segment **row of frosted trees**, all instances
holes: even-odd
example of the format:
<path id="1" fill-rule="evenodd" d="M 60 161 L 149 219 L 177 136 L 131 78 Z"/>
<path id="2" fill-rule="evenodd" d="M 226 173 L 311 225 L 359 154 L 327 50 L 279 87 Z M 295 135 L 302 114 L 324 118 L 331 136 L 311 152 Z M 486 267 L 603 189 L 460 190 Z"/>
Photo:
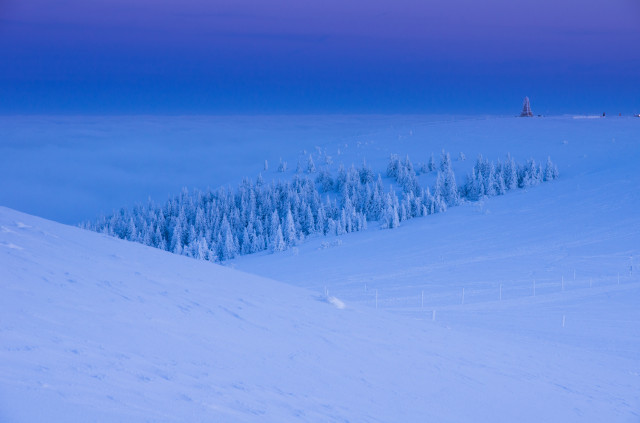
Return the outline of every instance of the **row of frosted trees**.
<path id="1" fill-rule="evenodd" d="M 413 166 L 408 157 L 402 161 L 397 155 L 391 155 L 386 175 L 395 181 L 400 190 L 391 187 L 385 191 L 382 180 L 365 162 L 360 168 L 340 166 L 335 177 L 325 168 L 307 175 L 296 174 L 292 180 L 265 184 L 261 176 L 254 182 L 246 179 L 234 190 L 224 188 L 205 192 L 184 190 L 161 207 L 151 202 L 81 225 L 92 230 L 203 260 L 224 261 L 241 254 L 248 254 L 266 250 L 281 251 L 299 243 L 307 237 L 327 235 L 340 235 L 366 229 L 367 222 L 378 221 L 381 228 L 395 228 L 404 220 L 441 212 L 466 200 L 475 201 L 485 196 L 500 195 L 511 189 L 522 188 L 557 178 L 557 169 L 549 159 L 544 170 L 531 159 L 524 165 L 517 165 L 509 155 L 505 161 L 490 162 L 480 156 L 462 188 L 458 189 L 449 154 L 443 152 L 438 167 L 432 162 L 422 170 L 436 173 L 434 187 L 425 189 L 421 186 Z"/>

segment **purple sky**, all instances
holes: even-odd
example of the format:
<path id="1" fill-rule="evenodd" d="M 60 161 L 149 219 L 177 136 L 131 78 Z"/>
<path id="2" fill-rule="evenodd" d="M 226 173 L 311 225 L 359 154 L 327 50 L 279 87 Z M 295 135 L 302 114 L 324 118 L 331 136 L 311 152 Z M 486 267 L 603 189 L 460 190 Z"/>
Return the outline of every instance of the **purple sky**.
<path id="1" fill-rule="evenodd" d="M 435 108 L 462 106 L 466 95 L 482 98 L 496 94 L 485 106 L 501 112 L 500 97 L 507 105 L 526 94 L 540 101 L 549 96 L 548 109 L 582 101 L 638 107 L 640 60 L 640 3 L 636 0 L 560 0 L 516 1 L 512 0 L 384 1 L 235 0 L 231 1 L 178 0 L 0 0 L 0 53 L 8 60 L 0 61 L 0 111 L 101 111 L 207 111 L 316 110 L 341 110 L 340 104 L 354 110 L 403 109 L 429 110 L 429 98 Z"/>

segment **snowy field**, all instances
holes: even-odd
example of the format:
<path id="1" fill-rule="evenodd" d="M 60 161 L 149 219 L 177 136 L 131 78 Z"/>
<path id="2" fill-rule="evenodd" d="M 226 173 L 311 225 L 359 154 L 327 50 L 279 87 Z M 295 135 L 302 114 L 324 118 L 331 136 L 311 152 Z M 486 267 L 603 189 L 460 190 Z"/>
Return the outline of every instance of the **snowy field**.
<path id="1" fill-rule="evenodd" d="M 492 159 L 510 154 L 518 160 L 552 158 L 561 172 L 558 180 L 456 207 L 440 214 L 413 219 L 392 230 L 381 230 L 371 221 L 368 230 L 337 237 L 314 237 L 280 254 L 260 253 L 236 258 L 225 266 L 198 261 L 0 208 L 0 421 L 239 421 L 505 421 L 595 421 L 630 422 L 640 420 L 640 173 L 640 118 L 529 118 L 380 117 L 146 118 L 101 118 L 80 124 L 77 118 L 60 118 L 57 130 L 48 118 L 1 119 L 9 134 L 3 144 L 1 204 L 71 223 L 155 196 L 160 200 L 184 186 L 204 188 L 232 183 L 261 172 L 268 179 L 291 177 L 298 158 L 310 153 L 331 157 L 331 167 L 366 161 L 377 172 L 384 173 L 390 152 L 420 162 L 444 148 L 451 153 L 458 178 L 464 177 L 479 153 Z M 21 169 L 29 157 L 48 154 L 55 159 L 47 169 Z M 282 174 L 275 171 L 279 158 L 288 161 L 290 170 Z M 38 186 L 52 198 L 21 193 Z M 185 139 L 190 139 L 177 158 L 170 152 Z M 224 146 L 205 142 L 218 134 Z M 51 141 L 44 149 L 38 139 Z"/>
<path id="2" fill-rule="evenodd" d="M 360 116 L 290 116 L 222 117 L 140 116 L 108 117 L 40 116 L 0 116 L 0 179 L 7 182 L 0 185 L 0 204 L 32 214 L 70 224 L 76 224 L 123 207 L 146 202 L 147 198 L 162 202 L 185 187 L 203 189 L 229 185 L 235 188 L 244 176 L 254 178 L 261 172 L 265 180 L 291 178 L 299 158 L 306 159 L 306 154 L 313 153 L 319 168 L 329 156 L 334 175 L 339 163 L 361 165 L 363 158 L 376 171 L 384 173 L 390 154 L 409 155 L 414 163 L 426 161 L 432 152 L 437 158 L 443 148 L 450 152 L 454 161 L 461 151 L 467 156 L 467 166 L 453 166 L 462 179 L 479 153 L 495 161 L 509 153 L 521 163 L 532 157 L 542 164 L 548 155 L 559 164 L 565 176 L 574 171 L 558 159 L 570 151 L 571 164 L 578 165 L 598 158 L 599 153 L 612 154 L 608 148 L 613 139 L 628 142 L 638 128 L 638 118 L 577 119 L 571 116 L 523 120 L 510 117 L 398 116 Z M 288 172 L 283 175 L 276 170 L 281 158 L 288 163 Z M 598 144 L 582 152 L 578 146 L 589 140 L 596 140 Z M 584 161 L 582 154 L 593 154 Z M 265 159 L 270 169 L 264 171 Z"/>

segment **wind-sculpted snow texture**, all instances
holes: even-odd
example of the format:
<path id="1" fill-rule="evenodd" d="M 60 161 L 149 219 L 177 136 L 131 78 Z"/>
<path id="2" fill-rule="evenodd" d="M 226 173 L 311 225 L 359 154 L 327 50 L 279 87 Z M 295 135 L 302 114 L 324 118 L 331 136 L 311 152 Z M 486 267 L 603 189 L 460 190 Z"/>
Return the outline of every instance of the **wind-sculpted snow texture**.
<path id="1" fill-rule="evenodd" d="M 235 191 L 224 189 L 202 193 L 183 190 L 182 194 L 161 207 L 152 203 L 129 210 L 123 209 L 117 214 L 84 224 L 85 228 L 195 258 L 217 262 L 231 259 L 238 255 L 254 253 L 265 250 L 276 252 L 285 250 L 314 235 L 341 235 L 366 229 L 368 221 L 380 221 L 380 228 L 397 228 L 402 221 L 445 211 L 467 199 L 476 201 L 486 196 L 503 195 L 508 190 L 527 187 L 557 178 L 559 172 L 549 158 L 544 172 L 531 158 L 525 165 L 517 165 L 509 154 L 504 164 L 500 161 L 496 164 L 479 158 L 466 184 L 459 191 L 449 155 L 443 151 L 433 191 L 421 187 L 409 157 L 401 161 L 397 155 L 391 155 L 386 173 L 402 188 L 400 201 L 394 188 L 384 191 L 382 179 L 364 162 L 360 168 L 340 166 L 335 178 L 326 167 L 315 177 L 303 174 L 300 163 L 293 181 L 265 184 L 260 175 L 255 183 L 246 178 Z M 310 155 L 305 173 L 312 174 L 317 171 Z M 321 192 L 326 194 L 326 199 L 322 201 Z"/>
<path id="2" fill-rule="evenodd" d="M 486 319 L 487 309 L 476 309 L 475 313 L 412 319 L 343 301 L 339 294 L 328 292 L 324 295 L 216 265 L 0 208 L 0 421 L 13 423 L 89 421 L 110 422 L 346 422 L 457 422 L 461 421 L 528 422 L 634 421 L 638 416 L 638 356 L 630 353 L 637 344 L 638 314 L 628 314 L 616 322 L 628 330 L 628 356 L 613 349 L 585 349 L 576 322 L 569 318 L 565 329 L 556 321 L 554 338 L 546 331 L 521 330 L 517 335 Z M 552 297 L 515 304 L 518 310 L 563 305 L 570 308 L 588 303 L 602 314 L 636 307 L 640 286 L 629 282 L 585 293 L 569 292 L 561 299 Z M 620 330 L 607 337 L 602 325 L 592 325 L 591 340 L 603 335 L 608 345 L 621 346 Z M 528 327 L 526 315 L 515 314 L 506 306 L 488 308 L 505 313 L 511 325 Z M 375 231 L 391 235 L 398 231 Z"/>

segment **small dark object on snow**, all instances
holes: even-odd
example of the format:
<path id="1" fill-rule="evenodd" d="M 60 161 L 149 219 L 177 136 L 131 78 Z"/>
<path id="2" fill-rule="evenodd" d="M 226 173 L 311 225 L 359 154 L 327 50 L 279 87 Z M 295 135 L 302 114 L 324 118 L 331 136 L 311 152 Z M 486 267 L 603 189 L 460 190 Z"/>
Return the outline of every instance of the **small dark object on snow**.
<path id="1" fill-rule="evenodd" d="M 532 117 L 533 115 L 532 111 L 531 111 L 529 99 L 530 98 L 526 97 L 524 99 L 522 113 L 521 111 L 520 117 Z"/>

